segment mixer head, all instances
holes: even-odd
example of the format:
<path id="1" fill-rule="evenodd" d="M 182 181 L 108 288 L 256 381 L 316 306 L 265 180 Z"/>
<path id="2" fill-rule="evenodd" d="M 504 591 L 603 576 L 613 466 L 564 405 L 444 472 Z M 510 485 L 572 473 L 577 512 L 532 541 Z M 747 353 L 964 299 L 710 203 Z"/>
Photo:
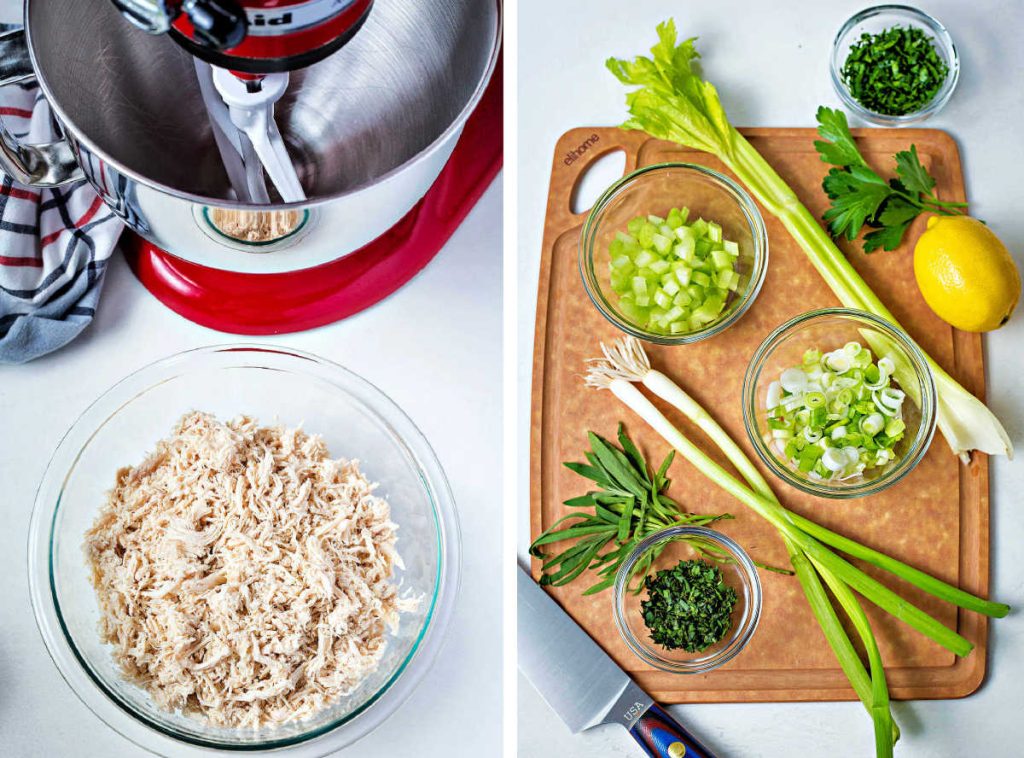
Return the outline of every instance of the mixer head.
<path id="1" fill-rule="evenodd" d="M 374 0 L 112 0 L 121 13 L 133 23 L 151 34 L 168 34 L 197 59 L 197 75 L 226 170 L 239 201 L 261 204 L 270 202 L 264 175 L 268 176 L 284 202 L 298 202 L 306 198 L 274 119 L 274 106 L 284 93 L 288 83 L 288 72 L 320 61 L 346 43 L 365 21 Z"/>
<path id="2" fill-rule="evenodd" d="M 374 0 L 112 0 L 122 14 L 137 26 L 153 34 L 167 33 L 193 55 L 216 66 L 252 76 L 291 71 L 318 62 L 343 46 L 361 27 L 370 11 Z"/>

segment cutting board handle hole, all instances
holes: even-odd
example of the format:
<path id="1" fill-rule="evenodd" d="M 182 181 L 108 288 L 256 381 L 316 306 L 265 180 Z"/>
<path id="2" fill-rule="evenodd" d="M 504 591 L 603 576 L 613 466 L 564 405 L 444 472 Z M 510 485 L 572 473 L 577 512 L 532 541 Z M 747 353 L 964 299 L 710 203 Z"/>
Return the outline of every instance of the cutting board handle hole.
<path id="1" fill-rule="evenodd" d="M 600 196 L 612 184 L 623 176 L 626 164 L 626 152 L 621 149 L 616 149 L 599 156 L 582 169 L 582 173 L 577 178 L 570 195 L 570 211 L 574 214 L 583 214 L 589 211 Z"/>

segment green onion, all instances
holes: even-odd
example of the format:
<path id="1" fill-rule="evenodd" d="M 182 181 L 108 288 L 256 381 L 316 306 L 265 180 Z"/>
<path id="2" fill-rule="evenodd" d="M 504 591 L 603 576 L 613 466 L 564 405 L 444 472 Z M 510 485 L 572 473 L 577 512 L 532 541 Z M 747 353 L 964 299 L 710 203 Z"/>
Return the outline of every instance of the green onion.
<path id="1" fill-rule="evenodd" d="M 816 349 L 805 352 L 800 366 L 785 369 L 777 381 L 770 383 L 766 392 L 768 423 L 775 450 L 794 467 L 815 480 L 842 481 L 861 476 L 866 471 L 889 465 L 897 458 L 894 449 L 903 437 L 902 405 L 906 395 L 889 384 L 895 364 L 889 357 L 875 363 L 870 349 L 852 341 L 836 351 L 824 353 Z M 865 380 L 869 374 L 877 379 L 870 386 Z"/>
<path id="2" fill-rule="evenodd" d="M 693 63 L 698 54 L 692 38 L 678 45 L 675 24 L 670 20 L 658 26 L 659 41 L 652 49 L 652 58 L 640 57 L 633 61 L 610 58 L 606 66 L 623 84 L 640 87 L 626 96 L 631 117 L 622 127 L 643 130 L 654 136 L 715 155 L 737 176 L 764 207 L 781 221 L 844 306 L 868 311 L 896 325 L 895 317 L 871 290 L 814 217 L 775 170 L 730 123 L 713 85 L 697 76 Z M 928 357 L 937 389 L 938 425 L 954 453 L 967 463 L 971 450 L 1012 456 L 1012 443 L 993 413 Z M 897 365 L 894 375 L 904 388 L 913 385 L 911 368 Z M 876 354 L 886 354 L 884 347 L 867 338 Z"/>
<path id="3" fill-rule="evenodd" d="M 978 598 L 849 539 L 833 533 L 783 507 L 756 468 L 720 425 L 696 402 L 665 375 L 652 369 L 640 342 L 631 337 L 603 347 L 604 359 L 592 360 L 586 381 L 588 386 L 610 390 L 707 477 L 771 523 L 780 533 L 804 592 L 853 688 L 871 714 L 875 725 L 877 756 L 888 756 L 899 733 L 889 711 L 887 690 L 872 631 L 853 593 L 859 594 L 961 657 L 973 649 L 969 641 L 832 551 L 830 546 L 882 568 L 940 598 L 987 615 L 1001 617 L 1008 613 L 1008 606 Z M 746 482 L 745 486 L 692 442 L 635 387 L 637 381 L 688 417 L 718 446 Z M 822 587 L 823 578 L 854 625 L 866 648 L 871 672 L 870 680 Z"/>

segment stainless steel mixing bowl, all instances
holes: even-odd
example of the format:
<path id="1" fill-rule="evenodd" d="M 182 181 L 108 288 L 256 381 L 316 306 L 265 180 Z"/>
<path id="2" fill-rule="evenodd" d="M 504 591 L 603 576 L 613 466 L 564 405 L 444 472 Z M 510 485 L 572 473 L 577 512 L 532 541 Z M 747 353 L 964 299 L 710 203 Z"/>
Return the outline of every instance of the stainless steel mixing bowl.
<path id="1" fill-rule="evenodd" d="M 230 187 L 202 101 L 191 56 L 165 35 L 151 36 L 127 24 L 108 0 L 25 0 L 25 31 L 0 36 L 0 86 L 36 78 L 65 134 L 65 141 L 37 148 L 23 145 L 5 128 L 0 128 L 0 165 L 19 182 L 41 186 L 65 183 L 85 176 L 129 227 L 166 251 L 199 264 L 227 270 L 268 273 L 302 269 L 336 259 L 378 237 L 409 211 L 437 178 L 494 69 L 500 40 L 500 12 L 496 0 L 377 0 L 366 24 L 350 43 L 324 61 L 293 74 L 289 91 L 277 107 L 277 120 L 309 200 L 302 203 L 247 207 L 228 198 Z M 214 209 L 300 210 L 303 226 L 276 244 L 253 246 L 227 241 L 210 222 Z"/>

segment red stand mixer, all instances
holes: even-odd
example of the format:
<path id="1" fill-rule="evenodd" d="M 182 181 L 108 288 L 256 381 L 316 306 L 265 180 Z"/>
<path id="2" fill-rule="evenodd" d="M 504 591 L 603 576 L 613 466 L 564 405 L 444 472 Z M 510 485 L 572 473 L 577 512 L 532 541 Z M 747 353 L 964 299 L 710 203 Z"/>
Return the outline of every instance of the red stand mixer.
<path id="1" fill-rule="evenodd" d="M 267 334 L 303 330 L 344 318 L 384 298 L 412 278 L 438 252 L 501 168 L 500 6 L 492 0 L 450 0 L 425 4 L 388 0 L 31 0 L 26 5 L 27 42 L 36 75 L 85 177 L 131 229 L 121 241 L 130 265 L 146 288 L 177 313 L 211 328 L 239 334 Z M 116 18 L 118 13 L 150 34 L 143 34 Z M 58 64 L 76 73 L 55 75 Z"/>

